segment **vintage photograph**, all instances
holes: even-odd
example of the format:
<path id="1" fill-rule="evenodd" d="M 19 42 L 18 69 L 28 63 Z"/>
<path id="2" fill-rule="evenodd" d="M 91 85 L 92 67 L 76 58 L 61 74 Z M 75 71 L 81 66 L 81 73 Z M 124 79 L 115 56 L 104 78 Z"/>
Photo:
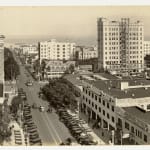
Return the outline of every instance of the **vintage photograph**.
<path id="1" fill-rule="evenodd" d="M 0 109 L 0 145 L 5 146 L 89 146 L 91 145 L 96 146 L 131 145 L 150 145 L 150 29 L 150 6 L 38 6 L 34 7 L 28 6 L 1 6 L 0 9 Z"/>

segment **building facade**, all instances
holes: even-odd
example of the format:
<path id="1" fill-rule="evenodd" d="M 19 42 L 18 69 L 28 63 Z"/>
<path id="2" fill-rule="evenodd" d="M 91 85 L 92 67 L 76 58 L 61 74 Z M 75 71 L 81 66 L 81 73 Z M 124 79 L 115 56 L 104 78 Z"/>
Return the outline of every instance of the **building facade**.
<path id="1" fill-rule="evenodd" d="M 144 56 L 149 55 L 150 55 L 150 41 L 144 41 Z"/>
<path id="2" fill-rule="evenodd" d="M 71 60 L 75 57 L 74 56 L 75 43 L 63 42 L 59 42 L 54 39 L 51 39 L 53 40 L 43 42 L 39 42 L 38 48 L 39 50 L 39 55 L 40 63 L 41 63 L 43 59 L 50 60 Z"/>
<path id="3" fill-rule="evenodd" d="M 35 45 L 23 45 L 22 48 L 22 53 L 23 55 L 27 55 L 38 54 L 37 46 Z"/>
<path id="4" fill-rule="evenodd" d="M 107 142 L 112 141 L 112 131 L 114 131 L 114 143 L 123 144 L 141 144 L 139 145 L 145 144 L 145 145 L 150 143 L 150 120 L 148 116 L 150 115 L 150 93 L 149 95 L 150 87 L 150 82 L 146 80 L 138 80 L 134 81 L 130 80 L 127 81 L 113 80 L 103 77 L 104 76 L 93 75 L 92 77 L 84 79 L 82 78 L 82 82 L 83 89 L 81 93 L 80 112 L 87 116 L 92 122 L 99 121 L 102 129 L 107 130 L 108 136 Z M 79 116 L 82 118 L 82 115 Z"/>
<path id="5" fill-rule="evenodd" d="M 144 30 L 143 23 L 140 21 L 131 21 L 131 19 L 127 18 L 123 18 L 122 17 L 120 21 L 110 21 L 109 19 L 103 18 L 99 18 L 97 22 L 98 34 L 98 69 L 111 70 L 115 71 L 119 73 L 119 72 L 123 73 L 128 74 L 131 72 L 140 72 L 143 70 L 144 62 L 144 49 L 143 45 L 144 37 Z"/>
<path id="6" fill-rule="evenodd" d="M 0 35 L 0 103 L 2 104 L 4 101 L 4 37 L 5 39 L 4 35 Z"/>
<path id="7" fill-rule="evenodd" d="M 49 61 L 46 63 L 45 70 L 44 79 L 50 79 L 59 78 L 63 76 L 63 75 L 67 70 L 70 66 L 71 65 L 75 66 L 75 61 L 68 61 L 64 63 L 65 62 L 57 60 L 51 61 L 53 60 Z"/>
<path id="8" fill-rule="evenodd" d="M 89 47 L 81 46 L 77 46 L 76 49 L 75 55 L 77 60 L 85 60 L 93 58 L 97 58 L 98 57 L 97 48 L 98 47 Z"/>

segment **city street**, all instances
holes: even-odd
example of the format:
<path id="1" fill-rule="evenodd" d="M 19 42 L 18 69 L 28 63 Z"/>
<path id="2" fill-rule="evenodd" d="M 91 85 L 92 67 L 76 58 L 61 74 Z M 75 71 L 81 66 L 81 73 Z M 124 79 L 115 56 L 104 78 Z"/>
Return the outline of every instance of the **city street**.
<path id="1" fill-rule="evenodd" d="M 33 120 L 37 126 L 38 127 L 38 131 L 43 144 L 44 145 L 58 145 L 67 138 L 71 136 L 68 130 L 59 120 L 58 116 L 54 113 L 40 112 L 39 109 L 32 109 Z M 48 108 L 48 103 L 45 101 L 44 101 L 38 97 L 38 93 L 40 89 L 40 86 L 38 82 L 34 81 L 33 86 L 26 86 L 25 84 L 28 79 L 32 79 L 32 77 L 30 76 L 26 77 L 27 72 L 24 67 L 25 66 L 20 65 L 21 64 L 19 60 L 17 59 L 16 59 L 17 61 L 20 66 L 20 71 L 21 73 L 19 77 L 17 82 L 18 88 L 23 88 L 27 95 L 27 99 L 29 104 L 31 105 L 36 102 L 37 106 L 44 106 L 46 111 Z"/>

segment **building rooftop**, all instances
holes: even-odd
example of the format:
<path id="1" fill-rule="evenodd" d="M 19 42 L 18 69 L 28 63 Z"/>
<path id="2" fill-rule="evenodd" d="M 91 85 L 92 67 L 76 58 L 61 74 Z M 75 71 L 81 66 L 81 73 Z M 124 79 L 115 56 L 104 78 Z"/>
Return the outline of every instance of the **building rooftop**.
<path id="1" fill-rule="evenodd" d="M 119 83 L 125 80 L 108 80 L 103 81 L 101 80 L 91 81 L 85 80 L 88 82 L 92 85 L 99 89 L 100 90 L 104 91 L 103 92 L 108 94 L 114 97 L 115 98 L 121 99 L 128 98 L 133 98 L 133 99 L 135 98 L 150 97 L 150 87 L 149 87 L 145 89 L 144 87 L 139 88 L 135 88 L 123 90 L 122 91 L 119 87 Z M 131 81 L 131 85 L 135 82 L 131 80 L 129 81 L 128 79 L 129 84 L 129 86 Z M 136 81 L 139 82 L 141 81 Z"/>
<path id="2" fill-rule="evenodd" d="M 150 97 L 150 80 L 142 79 L 119 79 L 116 77 L 115 76 L 103 73 L 96 74 L 92 73 L 93 74 L 86 74 L 86 79 L 83 74 L 77 74 L 67 75 L 66 78 L 71 82 L 74 84 L 82 85 L 86 86 L 88 84 L 83 84 L 82 80 L 83 81 L 84 81 L 91 85 L 94 87 L 115 98 L 122 99 L 129 98 L 136 99 L 134 98 L 139 98 Z M 124 82 L 128 82 L 128 86 L 126 89 L 122 90 L 121 89 L 121 83 Z M 98 78 L 97 76 L 98 74 Z M 94 80 L 91 80 L 92 79 Z"/>
<path id="3" fill-rule="evenodd" d="M 146 112 L 140 109 L 141 108 L 133 107 L 123 107 L 123 108 L 125 111 L 126 112 L 130 115 L 135 117 L 136 118 L 146 123 L 150 124 L 150 112 Z"/>

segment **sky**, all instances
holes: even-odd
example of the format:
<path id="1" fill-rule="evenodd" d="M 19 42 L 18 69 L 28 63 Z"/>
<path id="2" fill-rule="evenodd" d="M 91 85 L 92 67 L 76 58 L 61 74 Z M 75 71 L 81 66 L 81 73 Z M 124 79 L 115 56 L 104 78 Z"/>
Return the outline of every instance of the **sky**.
<path id="1" fill-rule="evenodd" d="M 144 24 L 145 36 L 145 40 L 150 40 L 150 6 L 136 6 L 138 7 L 130 6 L 132 7 L 126 6 L 80 6 L 82 7 L 76 6 L 73 7 L 69 6 L 53 6 L 33 7 L 29 6 L 19 7 L 5 7 L 0 7 L 0 33 L 6 35 L 6 42 L 14 39 L 20 41 L 29 40 L 27 41 L 42 40 L 47 40 L 52 38 L 56 38 L 60 40 L 67 40 L 78 41 L 79 43 L 96 44 L 97 36 L 97 17 L 104 17 L 112 19 L 112 20 L 121 18 L 122 17 L 129 17 L 135 19 L 142 20 Z"/>

